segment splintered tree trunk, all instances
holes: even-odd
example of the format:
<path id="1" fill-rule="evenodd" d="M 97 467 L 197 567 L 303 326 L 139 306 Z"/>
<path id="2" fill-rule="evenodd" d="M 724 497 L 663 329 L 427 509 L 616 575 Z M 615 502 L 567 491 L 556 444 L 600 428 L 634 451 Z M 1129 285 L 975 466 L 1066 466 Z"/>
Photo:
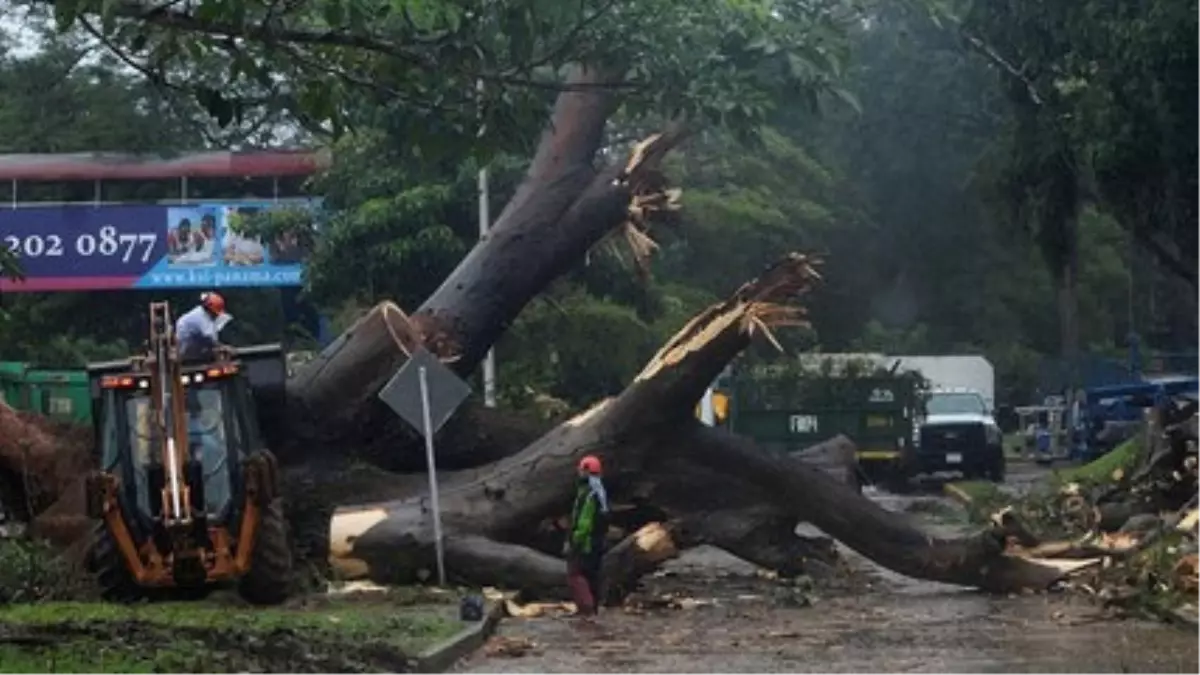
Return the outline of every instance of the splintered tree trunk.
<path id="1" fill-rule="evenodd" d="M 612 490 L 610 502 L 647 495 L 668 511 L 676 510 L 701 539 L 718 540 L 782 557 L 819 551 L 802 540 L 782 538 L 782 530 L 804 519 L 881 564 L 911 576 L 999 590 L 1043 587 L 1062 576 L 1062 568 L 1009 555 L 1004 548 L 1007 531 L 1000 527 L 960 540 L 937 540 L 810 466 L 784 457 L 772 456 L 745 439 L 698 424 L 690 412 L 706 386 L 757 332 L 768 332 L 768 326 L 799 322 L 800 310 L 782 304 L 816 277 L 806 258 L 794 254 L 689 323 L 661 350 L 621 395 L 604 401 L 564 423 L 517 454 L 482 469 L 466 472 L 444 488 L 441 504 L 443 526 L 447 534 L 447 564 L 457 577 L 476 583 L 495 584 L 500 573 L 509 585 L 546 591 L 551 557 L 520 545 L 543 519 L 561 514 L 570 502 L 575 463 L 585 453 L 601 455 Z M 336 569 L 386 582 L 410 581 L 419 569 L 431 570 L 433 543 L 429 504 L 424 495 L 376 504 L 338 509 L 330 525 L 331 559 Z M 744 506 L 746 486 L 756 488 L 753 506 Z"/>
<path id="2" fill-rule="evenodd" d="M 561 93 L 524 181 L 487 234 L 411 317 L 389 302 L 372 310 L 291 379 L 288 398 L 294 405 L 287 424 L 275 429 L 275 442 L 292 454 L 330 443 L 364 450 L 372 461 L 392 469 L 406 469 L 421 457 L 410 430 L 394 422 L 392 413 L 373 398 L 416 346 L 428 348 L 461 376 L 466 377 L 531 299 L 581 260 L 592 246 L 627 220 L 633 198 L 662 189 L 656 177 L 661 158 L 684 134 L 676 127 L 637 146 L 627 163 L 598 170 L 592 165 L 602 142 L 605 125 L 616 104 L 607 73 L 580 67 L 567 82 L 582 87 Z M 462 465 L 478 465 L 491 459 L 476 452 L 463 452 Z"/>

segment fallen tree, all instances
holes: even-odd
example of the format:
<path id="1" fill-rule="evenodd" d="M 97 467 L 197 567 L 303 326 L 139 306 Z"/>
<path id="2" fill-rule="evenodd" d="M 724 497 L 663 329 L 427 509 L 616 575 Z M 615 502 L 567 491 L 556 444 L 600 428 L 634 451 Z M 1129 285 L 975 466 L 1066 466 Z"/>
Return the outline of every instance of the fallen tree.
<path id="1" fill-rule="evenodd" d="M 572 418 L 515 455 L 450 481 L 440 498 L 447 545 L 447 566 L 455 577 L 468 582 L 493 584 L 501 574 L 505 583 L 526 589 L 547 590 L 550 569 L 562 570 L 560 562 L 522 544 L 546 517 L 559 514 L 570 501 L 575 462 L 584 454 L 599 454 L 605 462 L 614 502 L 634 493 L 644 496 L 695 533 L 696 541 L 734 531 L 749 534 L 770 521 L 791 528 L 804 519 L 877 562 L 907 575 L 1001 591 L 1046 587 L 1072 566 L 1010 555 L 1006 549 L 1010 529 L 1002 522 L 972 538 L 937 540 L 811 467 L 761 450 L 748 440 L 698 424 L 690 412 L 706 387 L 757 332 L 770 336 L 770 328 L 800 322 L 802 311 L 789 301 L 817 278 L 808 258 L 794 253 L 688 324 L 654 356 L 626 390 Z M 413 581 L 420 570 L 431 570 L 434 545 L 428 497 L 420 495 L 386 502 L 339 508 L 330 522 L 331 560 L 340 573 L 390 583 Z M 753 489 L 754 503 L 767 506 L 776 518 L 760 512 L 739 521 L 735 515 L 744 489 Z M 711 513 L 721 513 L 735 525 L 717 518 L 715 530 L 709 530 Z M 805 545 L 791 534 L 797 552 Z"/>

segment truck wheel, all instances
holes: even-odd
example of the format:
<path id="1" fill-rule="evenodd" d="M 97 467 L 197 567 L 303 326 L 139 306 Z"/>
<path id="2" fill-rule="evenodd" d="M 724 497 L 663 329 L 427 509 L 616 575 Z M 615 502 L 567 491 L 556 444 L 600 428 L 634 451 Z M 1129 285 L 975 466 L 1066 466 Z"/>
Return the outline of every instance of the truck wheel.
<path id="1" fill-rule="evenodd" d="M 1002 483 L 1005 481 L 1006 469 L 1006 461 L 1002 449 L 993 454 L 994 459 L 990 463 L 987 472 L 988 479 L 996 483 Z"/>
<path id="2" fill-rule="evenodd" d="M 291 589 L 293 561 L 288 532 L 288 526 L 284 515 L 281 498 L 276 497 L 262 512 L 249 571 L 239 581 L 238 592 L 241 597 L 252 604 L 263 605 L 279 604 L 286 600 Z"/>
<path id="3" fill-rule="evenodd" d="M 91 543 L 86 558 L 86 566 L 88 571 L 93 574 L 99 587 L 101 597 L 108 602 L 131 603 L 145 597 L 145 593 L 137 584 L 129 570 L 114 540 L 103 521 L 97 521 L 93 528 Z"/>
<path id="4" fill-rule="evenodd" d="M 894 465 L 885 469 L 882 473 L 882 486 L 889 492 L 896 494 L 903 494 L 907 492 L 909 488 L 909 483 L 912 477 L 906 467 Z"/>

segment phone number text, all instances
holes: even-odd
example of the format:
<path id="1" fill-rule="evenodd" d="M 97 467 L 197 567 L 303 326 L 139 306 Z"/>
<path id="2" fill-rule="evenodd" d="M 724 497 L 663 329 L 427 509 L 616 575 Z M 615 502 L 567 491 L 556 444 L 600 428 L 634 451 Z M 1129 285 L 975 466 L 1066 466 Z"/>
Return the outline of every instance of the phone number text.
<path id="1" fill-rule="evenodd" d="M 63 257 L 70 247 L 76 255 L 83 257 L 101 256 L 106 257 L 120 257 L 123 263 L 139 259 L 142 263 L 150 261 L 158 237 L 157 233 L 118 233 L 114 226 L 105 226 L 100 228 L 96 234 L 85 233 L 76 236 L 73 242 L 68 241 L 64 242 L 64 238 L 54 234 L 45 235 L 5 236 L 3 240 L 5 246 L 17 256 L 30 258 L 53 257 Z"/>

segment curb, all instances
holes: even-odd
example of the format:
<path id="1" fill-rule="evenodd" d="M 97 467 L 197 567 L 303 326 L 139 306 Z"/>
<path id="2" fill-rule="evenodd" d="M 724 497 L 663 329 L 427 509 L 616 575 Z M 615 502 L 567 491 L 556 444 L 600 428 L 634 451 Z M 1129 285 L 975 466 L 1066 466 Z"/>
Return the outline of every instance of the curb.
<path id="1" fill-rule="evenodd" d="M 451 637 L 420 652 L 414 660 L 413 672 L 430 673 L 446 672 L 460 660 L 481 647 L 494 632 L 505 612 L 503 602 L 491 602 L 486 616 L 483 620 L 471 623 Z"/>
<path id="2" fill-rule="evenodd" d="M 961 504 L 968 507 L 973 504 L 973 500 L 968 493 L 967 493 L 950 482 L 943 485 L 943 492 L 950 497 Z"/>
<path id="3" fill-rule="evenodd" d="M 1195 605 L 1177 607 L 1170 611 L 1170 617 L 1176 625 L 1187 630 L 1195 630 L 1200 624 L 1200 619 L 1197 615 Z"/>

